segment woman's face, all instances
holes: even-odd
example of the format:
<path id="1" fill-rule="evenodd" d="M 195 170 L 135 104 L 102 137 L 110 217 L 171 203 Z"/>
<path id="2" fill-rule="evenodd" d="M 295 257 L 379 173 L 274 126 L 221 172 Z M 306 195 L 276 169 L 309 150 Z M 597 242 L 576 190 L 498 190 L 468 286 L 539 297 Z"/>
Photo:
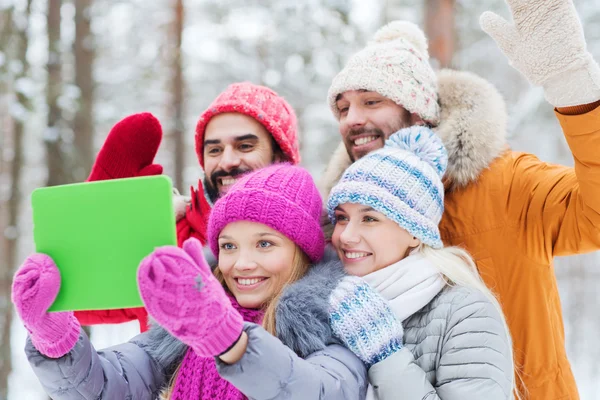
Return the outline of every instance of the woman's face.
<path id="1" fill-rule="evenodd" d="M 416 247 L 420 244 L 420 240 L 415 238 L 396 223 L 370 207 L 358 204 L 345 203 L 337 207 L 335 211 L 336 224 L 332 238 L 332 242 L 346 270 L 349 274 L 361 277 L 391 265 L 403 259 L 412 248 Z"/>
<path id="2" fill-rule="evenodd" d="M 266 302 L 279 292 L 284 284 L 288 281 L 292 271 L 292 265 L 296 249 L 295 243 L 279 232 L 263 224 L 246 221 L 239 221 L 228 224 L 221 232 L 218 239 L 219 249 L 218 266 L 222 273 L 228 288 L 242 307 L 258 309 L 264 306 Z"/>

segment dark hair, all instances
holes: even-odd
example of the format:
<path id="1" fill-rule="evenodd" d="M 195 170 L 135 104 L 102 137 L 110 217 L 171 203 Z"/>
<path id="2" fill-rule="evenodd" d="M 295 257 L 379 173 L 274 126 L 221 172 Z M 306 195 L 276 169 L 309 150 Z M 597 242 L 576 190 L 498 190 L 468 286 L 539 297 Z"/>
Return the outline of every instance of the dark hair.
<path id="1" fill-rule="evenodd" d="M 271 139 L 271 145 L 273 154 L 272 161 L 280 161 L 278 162 L 290 161 L 288 156 L 283 152 L 280 146 L 277 141 L 276 141 L 272 135 L 270 135 Z"/>

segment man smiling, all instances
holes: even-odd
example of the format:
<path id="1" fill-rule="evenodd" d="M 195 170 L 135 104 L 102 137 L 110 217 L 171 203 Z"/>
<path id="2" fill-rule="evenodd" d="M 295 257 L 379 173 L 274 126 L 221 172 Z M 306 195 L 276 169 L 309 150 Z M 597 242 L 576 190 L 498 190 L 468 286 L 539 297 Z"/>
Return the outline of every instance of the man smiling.
<path id="1" fill-rule="evenodd" d="M 184 217 L 178 221 L 178 243 L 182 244 L 186 239 L 192 236 L 206 243 L 206 223 L 210 207 L 203 194 L 203 190 L 212 203 L 228 191 L 232 184 L 243 174 L 279 162 L 300 163 L 300 156 L 297 135 L 297 119 L 292 107 L 279 95 L 266 87 L 245 82 L 229 85 L 201 115 L 196 127 L 196 151 L 199 162 L 205 171 L 204 186 L 199 181 L 198 190 L 191 189 L 191 205 L 187 207 Z"/>

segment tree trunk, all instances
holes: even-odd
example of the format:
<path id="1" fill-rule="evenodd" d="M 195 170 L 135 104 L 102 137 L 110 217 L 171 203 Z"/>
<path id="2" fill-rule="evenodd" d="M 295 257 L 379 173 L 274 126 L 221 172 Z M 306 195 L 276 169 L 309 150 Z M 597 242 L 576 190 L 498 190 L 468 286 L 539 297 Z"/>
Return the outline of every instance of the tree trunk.
<path id="1" fill-rule="evenodd" d="M 75 154 L 75 164 L 74 177 L 75 181 L 84 181 L 91 169 L 94 155 L 93 144 L 94 122 L 93 108 L 94 102 L 94 93 L 93 64 L 95 56 L 95 51 L 91 29 L 91 10 L 92 0 L 76 0 L 75 5 L 75 20 L 76 28 L 74 44 L 75 68 L 75 85 L 80 89 L 79 105 L 73 123 Z"/>
<path id="2" fill-rule="evenodd" d="M 0 399 L 8 398 L 8 378 L 12 368 L 11 358 L 10 331 L 12 320 L 12 304 L 10 298 L 12 278 L 16 263 L 18 231 L 18 220 L 20 197 L 19 186 L 22 162 L 23 147 L 22 140 L 24 132 L 24 126 L 30 106 L 29 100 L 24 93 L 19 92 L 15 94 L 17 102 L 26 112 L 14 119 L 13 129 L 9 131 L 3 142 L 3 157 L 0 172 L 2 176 L 8 175 L 10 184 L 8 196 L 0 196 L 0 255 L 1 259 L 0 270 Z M 28 22 L 19 27 L 14 25 L 7 30 L 7 34 L 15 33 L 16 45 L 16 59 L 22 64 L 22 68 L 15 78 L 15 80 L 27 78 L 29 70 L 26 58 L 28 46 L 28 26 L 31 7 L 31 0 L 27 0 L 24 20 Z M 12 19 L 11 12 L 8 13 L 9 22 L 12 26 Z M 7 149 L 13 149 L 9 153 Z"/>
<path id="3" fill-rule="evenodd" d="M 62 117 L 62 113 L 57 101 L 62 91 L 62 76 L 60 43 L 61 31 L 61 16 L 60 12 L 62 0 L 48 0 L 47 9 L 47 24 L 48 46 L 47 77 L 46 100 L 48 109 L 46 134 L 44 136 L 44 140 L 46 148 L 48 175 L 47 186 L 53 186 L 63 184 L 71 181 L 70 177 L 69 168 L 63 155 L 62 127 L 61 123 Z"/>
<path id="4" fill-rule="evenodd" d="M 172 45 L 171 70 L 172 82 L 171 80 L 172 100 L 172 115 L 173 115 L 171 136 L 174 146 L 174 185 L 181 190 L 183 189 L 183 171 L 185 162 L 184 129 L 184 90 L 183 71 L 181 53 L 182 36 L 184 23 L 184 9 L 183 0 L 173 0 L 174 18 L 172 26 Z"/>
<path id="5" fill-rule="evenodd" d="M 429 51 L 430 57 L 438 63 L 437 67 L 444 68 L 451 66 L 452 59 L 455 49 L 455 0 L 425 0 L 425 33 L 429 42 Z"/>

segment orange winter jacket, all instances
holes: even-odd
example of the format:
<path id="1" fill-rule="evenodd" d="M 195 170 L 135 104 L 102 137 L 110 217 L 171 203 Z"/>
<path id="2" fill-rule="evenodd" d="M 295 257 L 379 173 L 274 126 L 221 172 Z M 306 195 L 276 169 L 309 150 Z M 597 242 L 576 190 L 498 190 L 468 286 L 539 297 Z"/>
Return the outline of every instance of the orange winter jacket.
<path id="1" fill-rule="evenodd" d="M 574 168 L 544 163 L 531 154 L 507 151 L 497 159 L 476 180 L 462 189 L 446 193 L 445 214 L 440 226 L 445 245 L 463 245 L 473 256 L 485 282 L 498 296 L 506 316 L 514 344 L 515 363 L 521 367 L 521 377 L 526 387 L 527 399 L 579 399 L 575 381 L 565 351 L 565 339 L 560 300 L 553 265 L 553 257 L 593 251 L 600 248 L 600 107 L 584 115 L 567 116 L 556 113 L 562 127 L 575 162 Z"/>

